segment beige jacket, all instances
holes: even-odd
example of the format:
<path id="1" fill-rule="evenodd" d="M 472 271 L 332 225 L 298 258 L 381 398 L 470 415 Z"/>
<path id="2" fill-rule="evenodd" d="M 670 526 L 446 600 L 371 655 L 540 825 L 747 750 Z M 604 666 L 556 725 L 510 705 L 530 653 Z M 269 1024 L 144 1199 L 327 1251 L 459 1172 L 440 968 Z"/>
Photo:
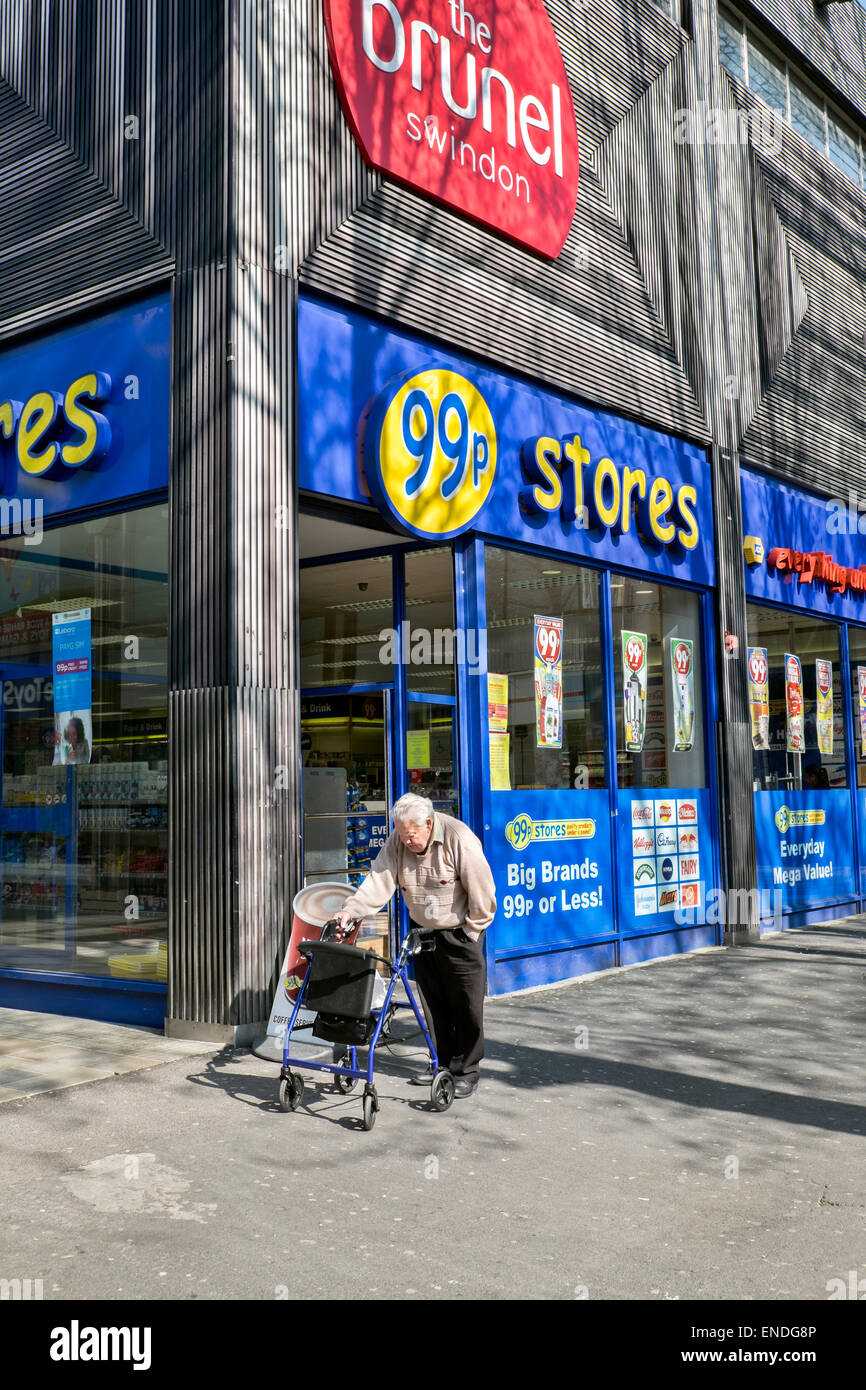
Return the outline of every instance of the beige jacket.
<path id="1" fill-rule="evenodd" d="M 496 909 L 495 884 L 480 841 L 466 825 L 455 818 L 436 812 L 434 818 L 431 839 L 424 854 L 418 855 L 404 846 L 396 829 L 389 837 L 357 892 L 344 903 L 341 910 L 348 911 L 354 919 L 367 916 L 381 910 L 399 886 L 404 897 L 410 917 L 417 926 L 445 929 L 463 928 L 470 939 L 476 942 L 493 919 Z"/>

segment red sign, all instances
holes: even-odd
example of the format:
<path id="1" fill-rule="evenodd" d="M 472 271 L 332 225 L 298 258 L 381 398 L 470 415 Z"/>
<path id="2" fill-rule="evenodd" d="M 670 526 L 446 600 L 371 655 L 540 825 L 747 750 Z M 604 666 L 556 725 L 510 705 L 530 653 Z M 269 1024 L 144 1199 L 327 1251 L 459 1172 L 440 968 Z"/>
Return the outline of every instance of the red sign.
<path id="1" fill-rule="evenodd" d="M 798 574 L 800 584 L 809 584 L 815 581 L 824 582 L 832 593 L 846 593 L 849 589 L 856 593 L 866 593 L 866 565 L 856 569 L 837 564 L 827 552 L 803 552 L 788 548 L 773 547 L 767 557 L 767 567 L 784 575 Z"/>
<path id="2" fill-rule="evenodd" d="M 562 625 L 561 620 L 547 624 L 538 621 L 536 628 L 536 651 L 538 656 L 543 662 L 551 664 L 556 662 L 560 652 L 562 631 Z"/>
<path id="3" fill-rule="evenodd" d="M 637 638 L 633 637 L 628 640 L 626 647 L 626 662 L 629 668 L 633 671 L 639 671 L 644 663 L 644 644 Z"/>
<path id="4" fill-rule="evenodd" d="M 347 120 L 366 159 L 373 167 L 547 257 L 555 259 L 562 250 L 574 216 L 578 182 L 578 141 L 570 90 L 557 40 L 542 0 L 325 0 L 325 15 L 331 63 Z"/>
<path id="5" fill-rule="evenodd" d="M 756 685 L 762 686 L 766 683 L 768 675 L 767 663 L 764 657 L 762 649 L 754 649 L 749 661 L 749 671 L 750 677 Z"/>

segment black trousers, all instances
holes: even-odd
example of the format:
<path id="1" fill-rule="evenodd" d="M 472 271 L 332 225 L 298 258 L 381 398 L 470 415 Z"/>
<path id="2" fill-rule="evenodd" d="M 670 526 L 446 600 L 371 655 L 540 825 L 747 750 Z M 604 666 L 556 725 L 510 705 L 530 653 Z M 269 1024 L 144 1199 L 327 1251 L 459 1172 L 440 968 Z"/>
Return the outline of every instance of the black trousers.
<path id="1" fill-rule="evenodd" d="M 417 954 L 412 961 L 426 1019 L 441 1066 L 447 1068 L 456 1076 L 477 1082 L 480 1062 L 484 1055 L 483 1006 L 487 980 L 486 964 L 482 942 L 472 942 L 460 929 L 434 929 L 435 951 Z"/>

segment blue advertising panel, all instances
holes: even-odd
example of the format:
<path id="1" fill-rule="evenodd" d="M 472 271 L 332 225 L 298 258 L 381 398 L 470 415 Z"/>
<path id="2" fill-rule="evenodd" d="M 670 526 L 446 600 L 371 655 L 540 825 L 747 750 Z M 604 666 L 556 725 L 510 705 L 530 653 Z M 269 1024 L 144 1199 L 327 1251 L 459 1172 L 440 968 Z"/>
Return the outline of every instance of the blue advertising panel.
<path id="1" fill-rule="evenodd" d="M 428 539 L 447 539 L 470 527 L 479 533 L 705 585 L 714 583 L 711 483 L 706 454 L 677 439 L 597 411 L 435 347 L 411 335 L 307 298 L 298 310 L 299 396 L 299 485 L 302 490 L 374 505 L 403 533 Z"/>
<path id="2" fill-rule="evenodd" d="M 758 888 L 762 896 L 762 915 L 815 907 L 852 898 L 856 894 L 851 799 L 848 790 L 769 790 L 754 792 L 758 879 Z"/>
<path id="3" fill-rule="evenodd" d="M 60 765 L 71 763 L 89 763 L 92 744 L 92 636 L 91 612 L 90 608 L 54 614 L 52 618 L 52 661 L 55 737 L 54 763 Z"/>
<path id="4" fill-rule="evenodd" d="M 858 788 L 856 792 L 857 816 L 860 829 L 860 878 L 859 889 L 861 897 L 866 898 L 866 855 L 864 843 L 864 827 L 866 827 L 866 790 Z"/>
<path id="5" fill-rule="evenodd" d="M 496 792 L 491 799 L 491 827 L 485 838 L 485 851 L 494 874 L 498 904 L 495 925 L 496 955 L 511 950 L 566 945 L 611 934 L 615 931 L 609 803 L 607 790 L 552 790 L 538 791 Z"/>
<path id="6" fill-rule="evenodd" d="M 618 824 L 619 916 L 623 932 L 643 932 L 663 926 L 672 930 L 681 925 L 694 925 L 706 921 L 707 894 L 715 885 L 712 806 L 708 789 L 676 789 L 661 792 L 656 789 L 631 789 L 618 791 Z"/>
<path id="7" fill-rule="evenodd" d="M 846 498 L 824 499 L 743 469 L 741 475 L 746 593 L 751 599 L 773 601 L 838 619 L 866 622 L 866 513 L 860 513 Z"/>
<path id="8" fill-rule="evenodd" d="M 168 481 L 170 387 L 170 296 L 164 293 L 0 352 L 0 486 L 5 503 L 3 534 L 20 527 L 28 535 L 34 519 L 96 506 L 165 488 Z"/>

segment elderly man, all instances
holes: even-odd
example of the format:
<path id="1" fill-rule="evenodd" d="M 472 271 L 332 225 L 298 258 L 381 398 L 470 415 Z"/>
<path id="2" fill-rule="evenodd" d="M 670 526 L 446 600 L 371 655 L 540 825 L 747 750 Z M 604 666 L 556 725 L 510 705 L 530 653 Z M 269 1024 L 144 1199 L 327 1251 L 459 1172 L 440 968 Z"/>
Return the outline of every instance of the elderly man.
<path id="1" fill-rule="evenodd" d="M 484 1055 L 483 1004 L 486 987 L 486 966 L 481 938 L 496 912 L 494 879 L 477 836 L 460 820 L 435 811 L 429 799 L 410 793 L 397 800 L 392 811 L 395 829 L 371 866 L 370 872 L 337 916 L 341 924 L 380 911 L 399 886 L 414 926 L 436 930 L 436 950 L 415 956 L 415 975 L 439 1062 L 455 1075 L 455 1097 L 470 1097 L 478 1085 L 479 1063 Z"/>

